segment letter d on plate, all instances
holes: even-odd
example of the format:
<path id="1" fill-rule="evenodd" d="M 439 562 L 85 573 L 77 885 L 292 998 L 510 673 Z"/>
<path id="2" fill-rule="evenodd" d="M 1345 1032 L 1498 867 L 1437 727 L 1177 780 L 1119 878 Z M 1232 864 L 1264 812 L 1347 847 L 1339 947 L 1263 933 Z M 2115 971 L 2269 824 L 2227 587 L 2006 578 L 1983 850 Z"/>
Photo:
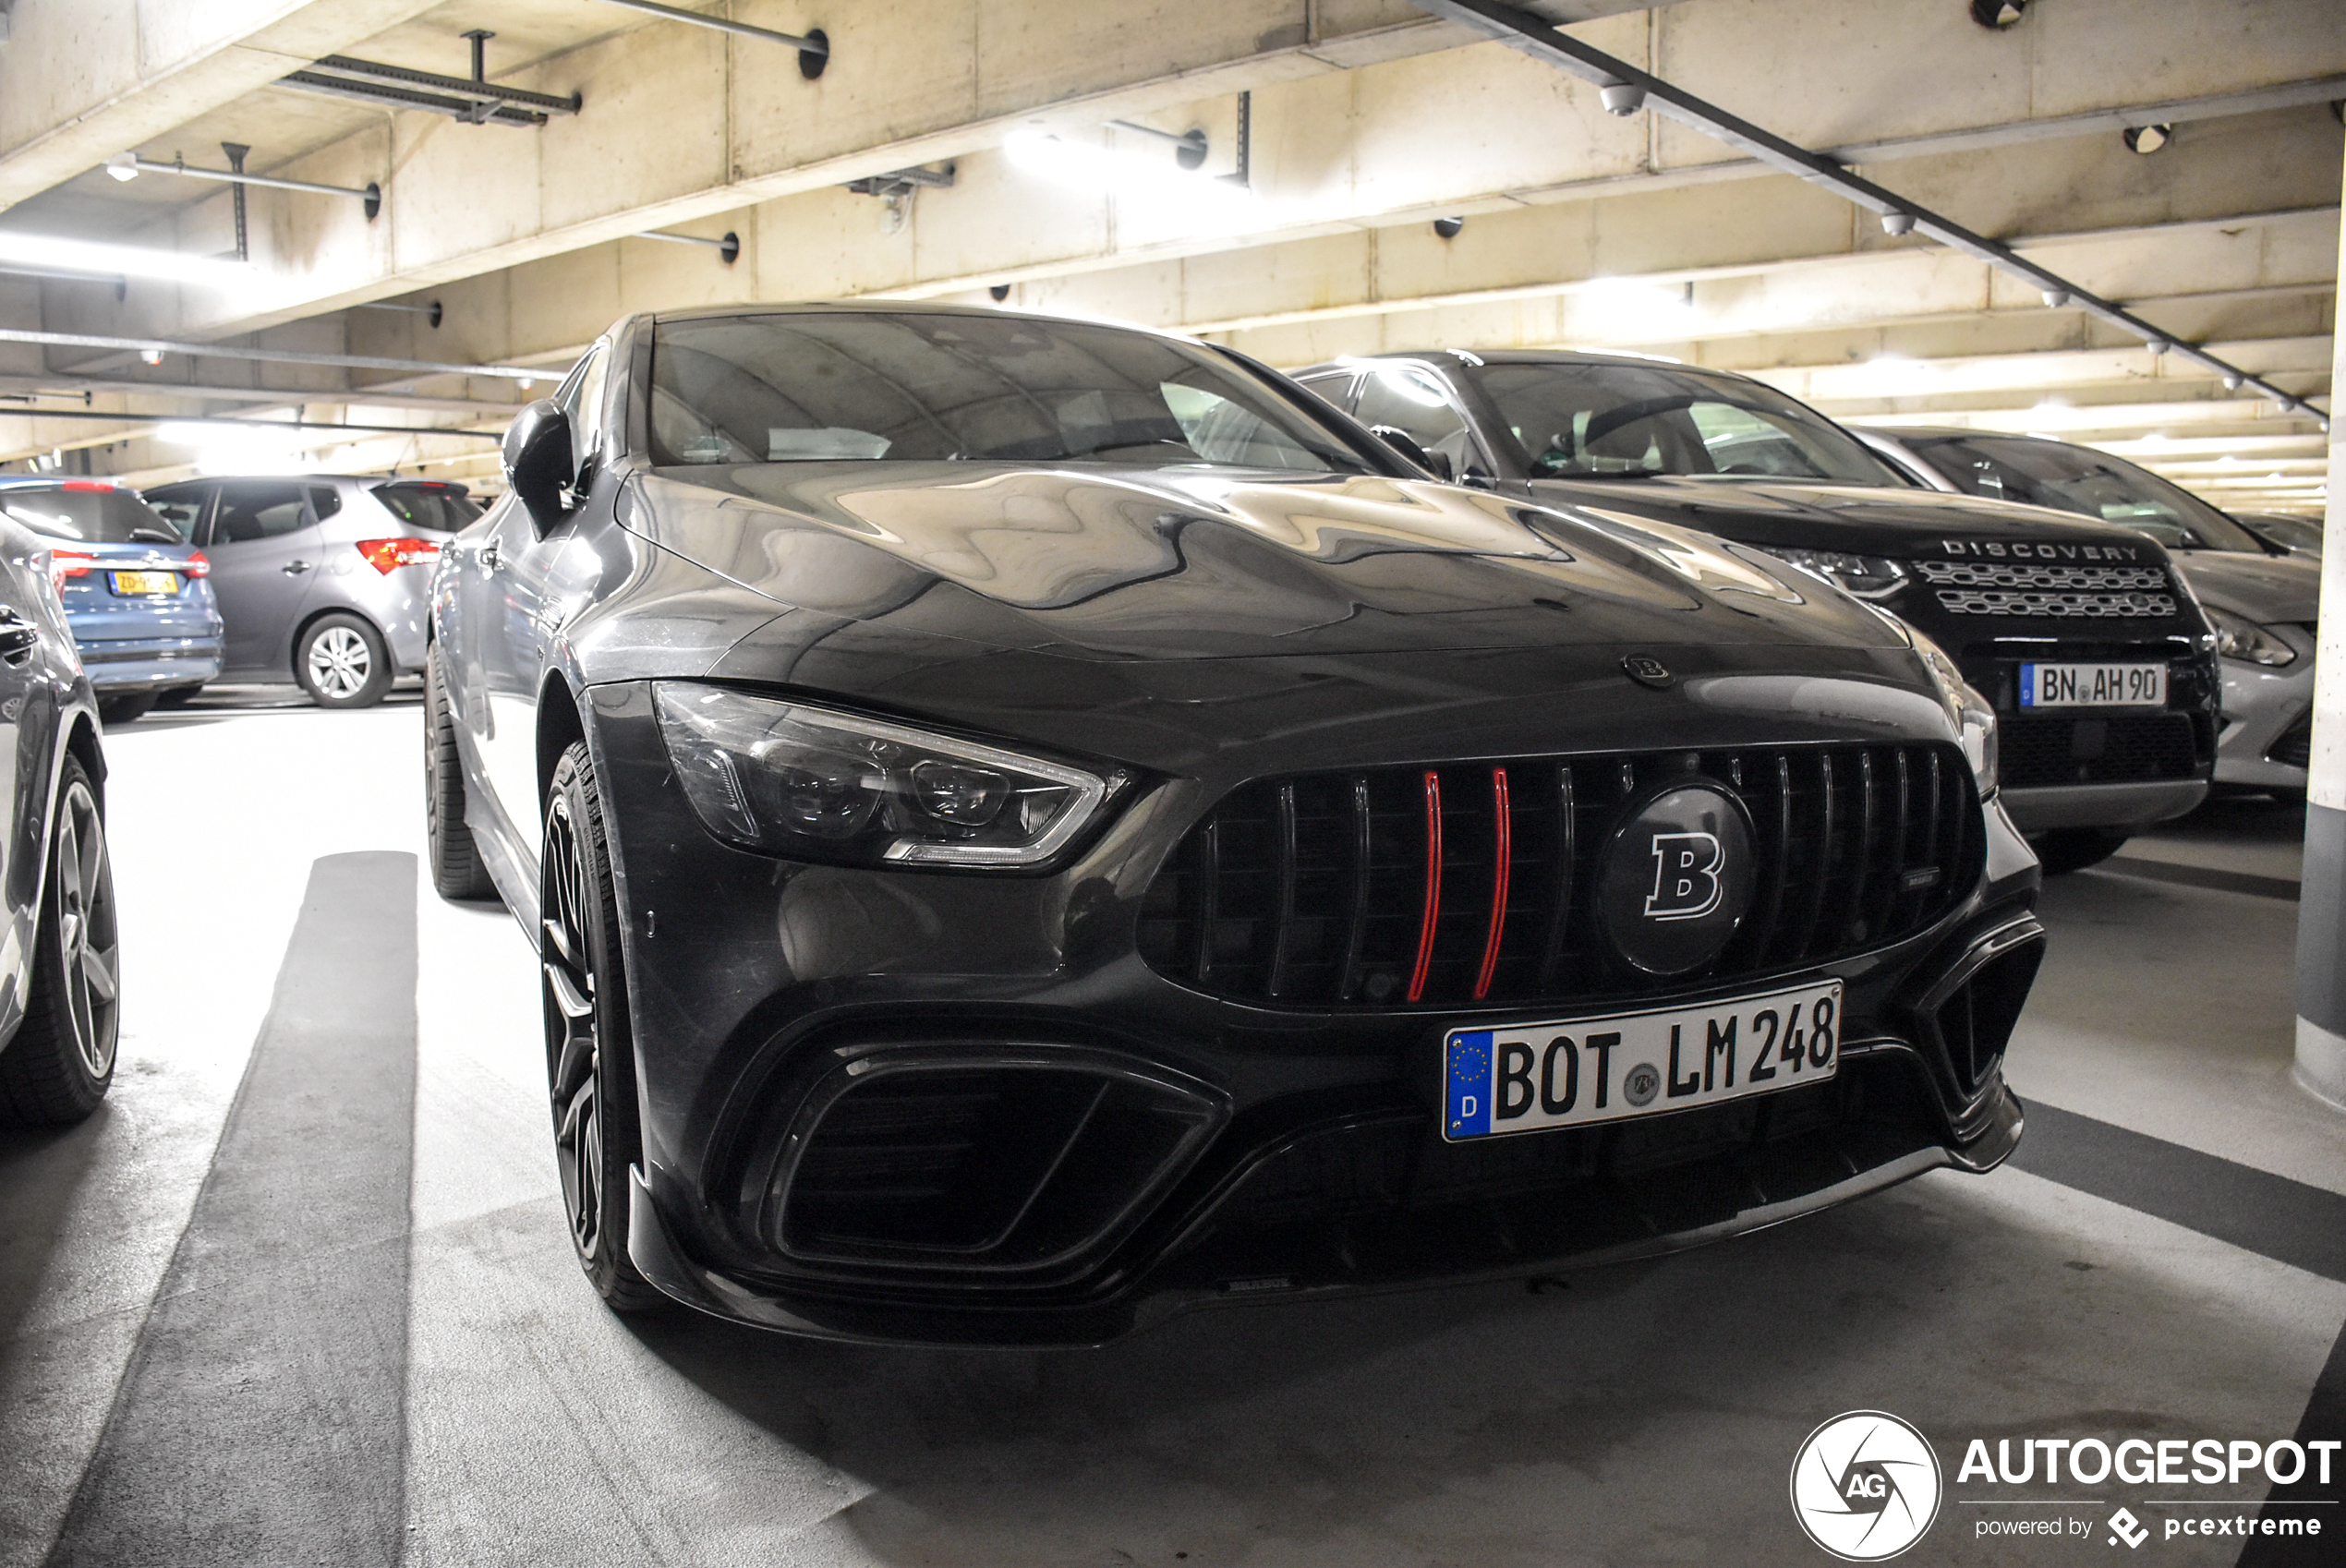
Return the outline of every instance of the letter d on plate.
<path id="1" fill-rule="evenodd" d="M 1445 1112 L 1448 1137 L 1455 1138 L 1487 1134 L 1491 1128 L 1493 1078 L 1493 1035 L 1489 1031 L 1451 1033 L 1445 1043 L 1446 1070 Z"/>

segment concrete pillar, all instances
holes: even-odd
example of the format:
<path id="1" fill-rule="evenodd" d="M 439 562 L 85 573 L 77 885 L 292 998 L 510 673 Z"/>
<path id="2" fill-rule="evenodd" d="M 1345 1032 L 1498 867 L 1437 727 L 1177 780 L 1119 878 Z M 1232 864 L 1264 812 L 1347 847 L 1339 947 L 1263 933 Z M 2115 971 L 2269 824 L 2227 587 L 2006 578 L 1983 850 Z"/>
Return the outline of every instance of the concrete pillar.
<path id="1" fill-rule="evenodd" d="M 2346 504 L 2340 498 L 2339 482 L 2346 474 L 2346 428 L 2337 418 L 2336 391 L 2346 382 L 2346 332 L 2340 332 L 2333 315 L 2333 368 L 2317 671 L 2296 967 L 2296 1070 L 2298 1083 L 2336 1108 L 2346 1112 Z M 2340 223 L 2340 278 L 2346 278 L 2346 222 Z"/>

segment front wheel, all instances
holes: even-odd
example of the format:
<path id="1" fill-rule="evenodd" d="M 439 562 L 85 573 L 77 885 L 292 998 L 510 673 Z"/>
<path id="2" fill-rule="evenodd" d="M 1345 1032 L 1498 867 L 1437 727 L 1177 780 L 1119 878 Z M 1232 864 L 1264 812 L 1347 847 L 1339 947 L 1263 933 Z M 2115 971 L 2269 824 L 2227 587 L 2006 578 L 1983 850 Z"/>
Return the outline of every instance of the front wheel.
<path id="1" fill-rule="evenodd" d="M 362 708 L 381 702 L 392 684 L 393 671 L 384 640 L 372 625 L 357 616 L 338 612 L 322 616 L 304 631 L 296 649 L 295 668 L 297 680 L 318 706 L 330 708 Z"/>
<path id="2" fill-rule="evenodd" d="M 109 851 L 94 790 L 79 759 L 68 757 L 60 776 L 25 1012 L 14 1039 L 0 1050 L 0 1116 L 19 1125 L 64 1125 L 86 1118 L 104 1097 L 113 1077 L 118 1034 L 118 945 Z"/>
<path id="3" fill-rule="evenodd" d="M 2046 875 L 2059 875 L 2085 869 L 2109 859 L 2132 837 L 2122 830 L 2086 828 L 2073 828 L 2052 831 L 2031 842 Z"/>
<path id="4" fill-rule="evenodd" d="M 546 803 L 540 879 L 540 946 L 543 1007 L 555 1146 L 564 1204 L 576 1257 L 598 1294 L 616 1312 L 636 1312 L 664 1305 L 666 1299 L 636 1271 L 628 1255 L 629 1171 L 639 1156 L 640 1138 L 614 891 L 597 782 L 587 747 L 581 742 L 571 743 L 557 765 Z"/>

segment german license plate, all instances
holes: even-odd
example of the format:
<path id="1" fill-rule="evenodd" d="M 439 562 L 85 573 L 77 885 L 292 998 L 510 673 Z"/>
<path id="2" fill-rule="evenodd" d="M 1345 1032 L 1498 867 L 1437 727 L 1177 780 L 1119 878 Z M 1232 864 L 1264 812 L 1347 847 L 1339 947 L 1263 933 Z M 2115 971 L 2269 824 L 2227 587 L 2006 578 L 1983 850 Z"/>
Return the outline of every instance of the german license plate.
<path id="1" fill-rule="evenodd" d="M 179 591 L 180 578 L 175 572 L 119 571 L 110 573 L 114 592 L 118 595 L 138 596 L 175 595 Z"/>
<path id="2" fill-rule="evenodd" d="M 1625 1119 L 1756 1095 L 1832 1078 L 1837 1070 L 1842 984 L 1834 981 L 1707 1005 L 1491 1028 L 1452 1030 L 1445 1037 L 1445 1139 L 1453 1140 Z"/>
<path id="3" fill-rule="evenodd" d="M 2026 710 L 2076 706 L 2166 706 L 2168 667 L 2161 663 L 2023 663 L 2019 684 L 2020 707 Z"/>

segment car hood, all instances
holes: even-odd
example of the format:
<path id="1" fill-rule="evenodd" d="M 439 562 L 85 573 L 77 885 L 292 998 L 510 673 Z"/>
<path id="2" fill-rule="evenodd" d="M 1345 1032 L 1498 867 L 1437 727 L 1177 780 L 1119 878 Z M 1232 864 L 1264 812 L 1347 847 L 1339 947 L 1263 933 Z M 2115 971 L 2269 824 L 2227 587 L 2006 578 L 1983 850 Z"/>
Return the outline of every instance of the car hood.
<path id="1" fill-rule="evenodd" d="M 1598 645 L 1614 648 L 1680 644 L 1880 648 L 1901 646 L 1900 634 L 1869 611 L 1803 574 L 1663 522 L 1626 525 L 1448 486 L 1366 476 L 1245 475 L 1226 470 L 1104 471 L 938 463 L 771 464 L 638 475 L 620 499 L 622 525 L 785 609 L 996 647 L 1092 660 L 1158 661 Z"/>
<path id="2" fill-rule="evenodd" d="M 2253 555 L 2243 551 L 2189 550 L 2174 553 L 2174 562 L 2201 601 L 2263 624 L 2284 622 L 2310 624 L 2316 621 L 2321 573 L 2317 559 Z"/>
<path id="3" fill-rule="evenodd" d="M 2122 548 L 2121 560 L 2163 560 L 2160 546 L 2130 529 L 2050 509 L 1933 490 L 1662 476 L 1651 479 L 1614 481 L 1534 480 L 1530 488 L 1538 499 L 1616 515 L 1664 520 L 1764 546 L 1833 550 L 1905 558 L 1937 555 L 1976 557 L 1994 544 L 2023 541 L 2079 549 Z"/>

